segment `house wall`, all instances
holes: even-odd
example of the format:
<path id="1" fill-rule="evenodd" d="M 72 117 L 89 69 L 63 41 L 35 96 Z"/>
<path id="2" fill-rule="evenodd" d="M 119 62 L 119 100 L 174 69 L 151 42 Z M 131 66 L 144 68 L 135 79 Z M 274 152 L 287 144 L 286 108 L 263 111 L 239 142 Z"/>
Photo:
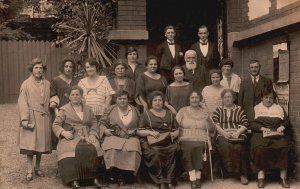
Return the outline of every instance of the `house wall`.
<path id="1" fill-rule="evenodd" d="M 300 162 L 300 94 L 300 27 L 292 30 L 287 29 L 290 25 L 300 24 L 300 17 L 296 15 L 300 12 L 300 1 L 295 2 L 287 6 L 280 9 L 276 9 L 276 0 L 270 0 L 271 6 L 269 10 L 269 14 L 250 20 L 247 14 L 249 9 L 248 4 L 249 0 L 227 0 L 227 10 L 228 38 L 229 56 L 235 61 L 235 71 L 241 75 L 242 79 L 248 76 L 247 68 L 249 60 L 254 59 L 260 60 L 262 67 L 261 73 L 269 78 L 273 79 L 273 49 L 272 45 L 283 42 L 290 42 L 290 91 L 289 116 L 293 132 L 293 137 L 295 141 L 295 149 L 298 155 L 298 162 Z M 240 42 L 242 41 L 246 41 L 244 45 L 235 47 L 232 45 L 236 42 Z M 264 34 L 267 33 L 271 35 L 262 38 L 258 38 Z M 276 32 L 280 34 L 272 36 Z M 297 162 L 298 168 L 300 164 Z"/>

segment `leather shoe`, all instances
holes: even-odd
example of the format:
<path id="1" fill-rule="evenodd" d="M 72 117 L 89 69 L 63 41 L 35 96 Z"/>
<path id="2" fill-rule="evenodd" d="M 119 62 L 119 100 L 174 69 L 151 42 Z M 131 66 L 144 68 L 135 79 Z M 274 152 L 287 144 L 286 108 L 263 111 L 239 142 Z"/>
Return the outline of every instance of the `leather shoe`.
<path id="1" fill-rule="evenodd" d="M 166 188 L 169 189 L 175 189 L 175 186 L 173 184 L 169 183 L 169 185 L 168 183 Z"/>
<path id="2" fill-rule="evenodd" d="M 258 188 L 264 188 L 264 179 L 258 179 L 258 183 L 257 184 Z"/>
<path id="3" fill-rule="evenodd" d="M 283 188 L 290 188 L 290 187 L 286 179 L 280 179 L 280 184 L 281 184 Z"/>
<path id="4" fill-rule="evenodd" d="M 72 189 L 79 189 L 80 187 L 79 183 L 77 182 L 79 181 L 73 181 L 71 185 L 72 187 Z"/>
<path id="5" fill-rule="evenodd" d="M 45 174 L 40 170 L 34 170 L 35 174 L 36 175 L 40 177 L 45 177 Z"/>
<path id="6" fill-rule="evenodd" d="M 200 179 L 196 179 L 196 184 L 197 188 L 201 188 L 201 184 Z"/>
<path id="7" fill-rule="evenodd" d="M 197 185 L 197 181 L 191 181 L 191 189 L 197 189 L 198 188 Z"/>
<path id="8" fill-rule="evenodd" d="M 94 184 L 96 188 L 101 188 L 103 186 L 97 178 L 94 179 Z"/>
<path id="9" fill-rule="evenodd" d="M 241 174 L 240 179 L 241 183 L 244 185 L 248 185 L 248 180 L 246 176 L 242 175 Z"/>

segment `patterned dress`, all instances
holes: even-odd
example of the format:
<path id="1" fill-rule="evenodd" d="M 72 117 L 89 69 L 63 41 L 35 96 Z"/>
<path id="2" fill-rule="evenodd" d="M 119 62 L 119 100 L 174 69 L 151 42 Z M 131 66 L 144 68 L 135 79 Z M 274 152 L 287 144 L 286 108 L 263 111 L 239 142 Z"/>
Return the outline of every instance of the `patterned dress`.
<path id="1" fill-rule="evenodd" d="M 231 173 L 238 174 L 247 175 L 248 165 L 248 159 L 246 145 L 246 140 L 247 138 L 245 134 L 241 134 L 240 137 L 244 139 L 244 142 L 233 142 L 227 139 L 223 135 L 217 134 L 216 144 L 217 150 L 220 156 L 223 167 L 227 173 Z M 228 109 L 223 106 L 218 107 L 213 114 L 212 118 L 215 124 L 220 126 L 224 131 L 229 132 L 235 132 L 241 127 L 248 128 L 249 124 L 246 116 L 244 112 L 240 106 L 235 105 L 230 109 Z"/>
<path id="2" fill-rule="evenodd" d="M 106 77 L 107 76 L 99 76 L 98 80 L 94 86 L 89 85 L 87 78 L 84 78 L 79 81 L 78 86 L 80 86 L 83 90 L 83 96 L 85 100 L 86 105 L 92 107 L 93 111 L 96 116 L 103 115 L 103 112 L 106 104 L 106 100 L 107 96 L 113 95 L 115 93 Z"/>

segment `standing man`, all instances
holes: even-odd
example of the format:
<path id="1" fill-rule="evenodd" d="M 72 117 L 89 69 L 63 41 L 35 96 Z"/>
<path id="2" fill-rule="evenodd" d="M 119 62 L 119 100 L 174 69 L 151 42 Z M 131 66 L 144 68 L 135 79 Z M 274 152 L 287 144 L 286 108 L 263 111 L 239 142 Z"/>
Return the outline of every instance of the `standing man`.
<path id="1" fill-rule="evenodd" d="M 191 47 L 192 50 L 196 51 L 198 59 L 197 63 L 205 67 L 207 71 L 207 72 L 212 69 L 214 68 L 218 68 L 219 63 L 220 61 L 220 57 L 217 46 L 213 43 L 209 41 L 208 40 L 209 33 L 208 30 L 207 26 L 203 25 L 198 28 L 198 30 L 199 42 L 194 43 Z"/>
<path id="2" fill-rule="evenodd" d="M 160 74 L 164 76 L 167 80 L 168 83 L 171 83 L 173 79 L 171 72 L 172 68 L 176 65 L 180 65 L 183 54 L 181 51 L 181 47 L 174 41 L 176 34 L 174 27 L 172 25 L 166 26 L 164 31 L 165 33 L 166 41 L 161 44 L 157 47 L 157 51 L 156 53 L 159 60 L 159 70 Z"/>
<path id="3" fill-rule="evenodd" d="M 262 96 L 262 92 L 264 88 L 272 89 L 272 81 L 264 76 L 260 75 L 260 72 L 261 66 L 258 60 L 251 60 L 249 64 L 248 70 L 250 74 L 250 77 L 242 81 L 241 84 L 238 99 L 238 105 L 242 107 L 243 108 L 250 123 L 254 120 L 254 106 L 255 106 L 261 102 Z"/>
<path id="4" fill-rule="evenodd" d="M 193 87 L 193 89 L 200 93 L 200 95 L 203 89 L 203 88 L 211 83 L 209 79 L 209 75 L 208 73 L 202 65 L 198 64 L 197 63 L 197 55 L 195 51 L 193 50 L 189 50 L 185 52 L 184 61 L 185 59 L 185 64 L 183 67 L 183 68 L 185 72 L 184 80 L 191 83 Z"/>

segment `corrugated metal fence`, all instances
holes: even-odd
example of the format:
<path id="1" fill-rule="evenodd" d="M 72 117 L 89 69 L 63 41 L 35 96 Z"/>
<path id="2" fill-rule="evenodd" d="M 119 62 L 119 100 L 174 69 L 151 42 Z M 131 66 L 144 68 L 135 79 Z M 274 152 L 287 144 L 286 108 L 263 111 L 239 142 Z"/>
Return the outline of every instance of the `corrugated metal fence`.
<path id="1" fill-rule="evenodd" d="M 69 50 L 65 48 L 58 48 L 52 45 L 52 42 L 44 41 L 0 41 L 0 103 L 9 103 L 16 102 L 19 94 L 20 85 L 30 74 L 27 68 L 28 63 L 35 57 L 40 57 L 47 65 L 48 69 L 46 73 L 46 77 L 49 81 L 58 74 L 58 63 L 62 58 L 64 56 L 68 54 Z"/>

